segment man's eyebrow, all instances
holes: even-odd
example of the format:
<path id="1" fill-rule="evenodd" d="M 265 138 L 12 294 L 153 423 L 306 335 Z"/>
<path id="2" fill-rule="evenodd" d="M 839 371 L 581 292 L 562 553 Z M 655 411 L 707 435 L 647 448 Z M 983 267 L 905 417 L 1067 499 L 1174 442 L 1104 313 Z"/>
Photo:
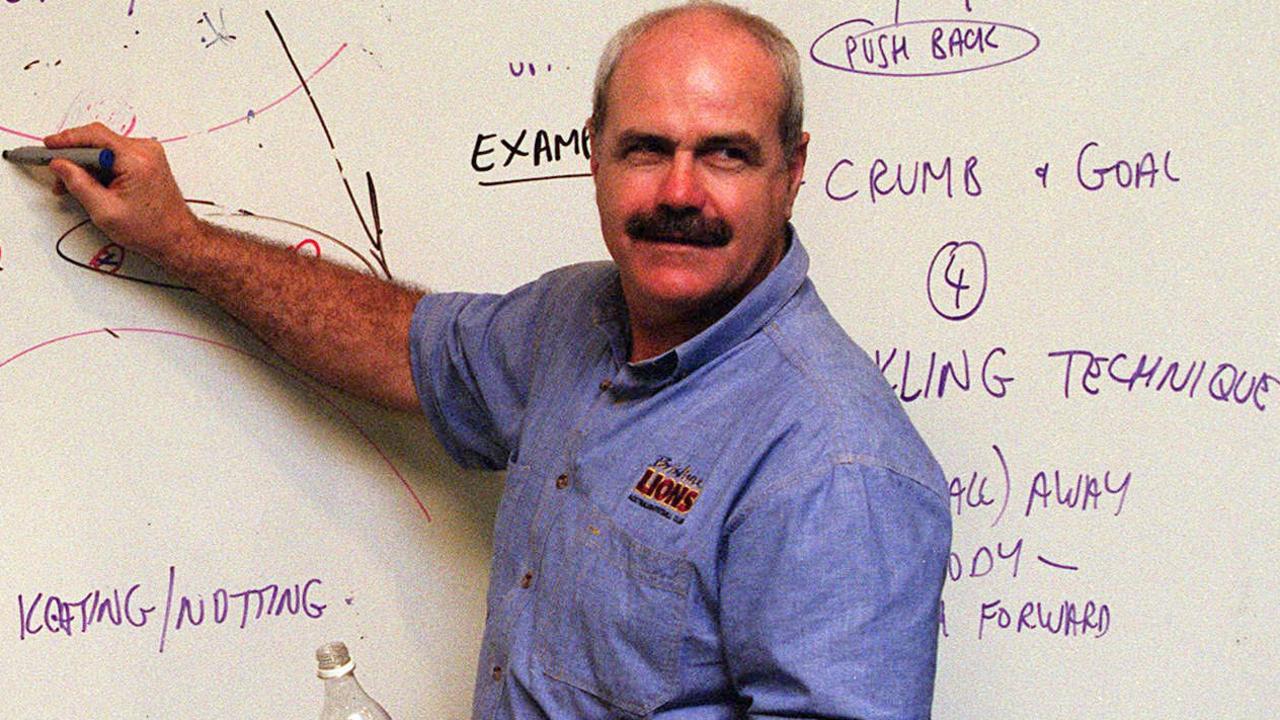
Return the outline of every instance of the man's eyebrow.
<path id="1" fill-rule="evenodd" d="M 623 149 L 639 145 L 655 149 L 672 150 L 677 145 L 674 140 L 654 133 L 632 130 L 622 132 L 616 144 Z"/>

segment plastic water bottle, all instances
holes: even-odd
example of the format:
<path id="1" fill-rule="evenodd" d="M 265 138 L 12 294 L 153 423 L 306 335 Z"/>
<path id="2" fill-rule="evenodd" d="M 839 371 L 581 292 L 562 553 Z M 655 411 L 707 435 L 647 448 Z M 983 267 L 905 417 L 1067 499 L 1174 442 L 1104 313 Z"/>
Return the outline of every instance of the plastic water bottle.
<path id="1" fill-rule="evenodd" d="M 317 674 L 324 682 L 325 694 L 320 720 L 391 720 L 390 715 L 364 691 L 354 675 L 355 664 L 343 642 L 331 642 L 320 647 L 316 652 L 318 665 Z"/>

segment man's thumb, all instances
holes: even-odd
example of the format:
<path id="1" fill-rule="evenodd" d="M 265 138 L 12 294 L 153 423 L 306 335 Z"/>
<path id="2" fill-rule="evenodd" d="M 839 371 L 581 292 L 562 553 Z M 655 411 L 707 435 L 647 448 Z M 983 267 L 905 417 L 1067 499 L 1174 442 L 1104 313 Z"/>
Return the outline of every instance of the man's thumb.
<path id="1" fill-rule="evenodd" d="M 71 195 L 75 197 L 92 217 L 96 217 L 103 208 L 109 196 L 107 189 L 100 184 L 98 180 L 87 171 L 78 165 L 66 159 L 58 158 L 49 163 L 49 168 L 60 181 Z"/>

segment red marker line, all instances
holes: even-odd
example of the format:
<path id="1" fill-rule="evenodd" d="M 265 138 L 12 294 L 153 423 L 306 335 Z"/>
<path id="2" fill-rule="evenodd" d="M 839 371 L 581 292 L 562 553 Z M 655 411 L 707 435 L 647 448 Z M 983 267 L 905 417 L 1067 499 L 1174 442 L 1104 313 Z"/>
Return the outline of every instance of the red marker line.
<path id="1" fill-rule="evenodd" d="M 296 94 L 304 86 L 300 83 L 286 93 L 258 109 L 253 111 L 255 117 L 267 111 Z M 348 43 L 344 43 L 307 77 L 308 81 L 312 79 L 327 67 L 348 47 Z M 5 133 L 29 140 L 41 142 L 44 137 L 5 126 L 0 125 L 0 133 Z M 216 125 L 205 131 L 207 133 L 223 129 L 239 123 L 247 121 L 247 115 L 242 115 L 236 119 Z M 192 133 L 186 133 L 162 139 L 161 143 L 168 143 L 192 138 Z M 136 126 L 137 120 L 136 116 L 130 126 L 122 134 L 128 136 Z"/>
<path id="2" fill-rule="evenodd" d="M 43 342 L 19 352 L 0 362 L 0 369 L 17 360 L 40 349 L 62 342 L 97 334 L 109 334 L 117 338 L 123 333 L 132 333 L 167 336 L 190 340 L 234 352 L 267 365 L 300 383 L 346 421 L 376 453 L 389 470 L 397 479 L 429 522 L 433 521 L 430 512 L 404 476 L 384 451 L 350 414 L 312 382 L 289 366 L 260 357 L 248 351 L 230 344 L 177 331 L 149 328 L 101 328 L 66 335 Z"/>
<path id="3" fill-rule="evenodd" d="M 300 83 L 287 93 L 259 109 L 252 111 L 255 117 L 267 111 L 291 97 L 304 87 Z M 334 53 L 309 75 L 306 78 L 307 82 L 311 80 L 324 69 L 346 49 L 348 43 L 343 43 Z M 207 132 L 213 132 L 249 120 L 246 115 L 210 128 Z"/>
<path id="4" fill-rule="evenodd" d="M 0 131 L 7 133 L 26 139 L 33 140 L 38 142 L 42 140 L 42 137 L 34 135 L 10 128 L 4 126 L 0 126 Z"/>

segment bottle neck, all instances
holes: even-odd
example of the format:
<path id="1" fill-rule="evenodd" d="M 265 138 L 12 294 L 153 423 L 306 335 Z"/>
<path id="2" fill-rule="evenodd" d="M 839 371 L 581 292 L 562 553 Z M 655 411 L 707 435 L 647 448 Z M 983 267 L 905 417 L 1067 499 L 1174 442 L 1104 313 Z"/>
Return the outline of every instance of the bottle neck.
<path id="1" fill-rule="evenodd" d="M 356 678 L 353 670 L 338 677 L 324 679 L 325 696 L 326 700 L 330 699 L 337 700 L 344 700 L 355 697 L 367 696 Z"/>

